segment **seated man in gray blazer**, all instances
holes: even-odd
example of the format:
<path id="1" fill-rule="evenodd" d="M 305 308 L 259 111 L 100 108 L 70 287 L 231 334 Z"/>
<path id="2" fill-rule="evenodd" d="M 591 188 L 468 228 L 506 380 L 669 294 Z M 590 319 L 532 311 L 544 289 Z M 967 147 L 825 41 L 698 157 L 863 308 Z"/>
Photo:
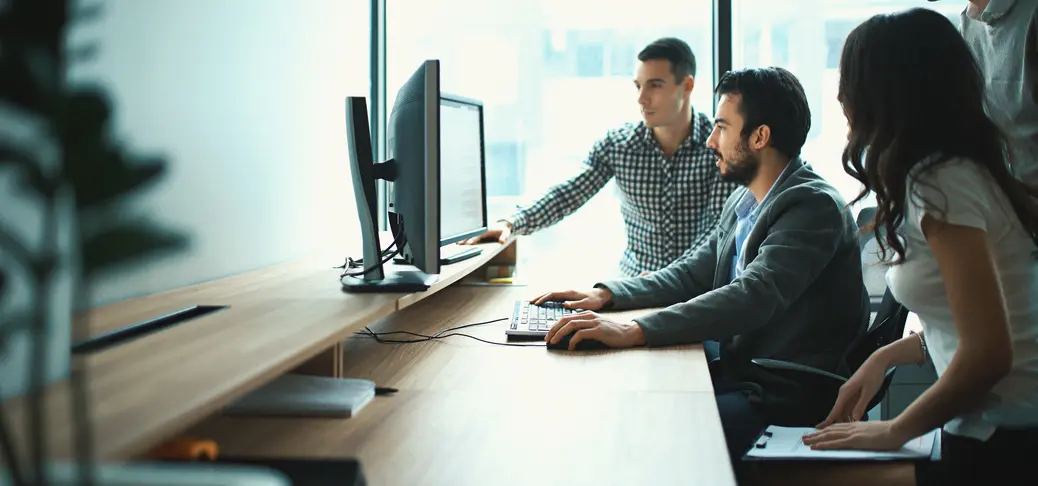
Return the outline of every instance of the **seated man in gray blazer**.
<path id="1" fill-rule="evenodd" d="M 869 316 L 868 297 L 863 282 L 856 224 L 839 192 L 798 157 L 810 127 L 810 111 L 801 83 L 789 72 L 780 68 L 736 70 L 723 76 L 715 90 L 721 95 L 714 128 L 706 144 L 717 152 L 720 174 L 743 185 L 728 198 L 712 236 L 691 255 L 647 276 L 600 282 L 591 290 L 554 292 L 539 297 L 532 302 L 566 301 L 565 306 L 588 311 L 565 317 L 553 326 L 545 338 L 553 343 L 570 334 L 570 350 L 583 340 L 593 340 L 611 347 L 660 346 L 705 342 L 724 432 L 733 461 L 740 459 L 767 424 L 810 426 L 823 421 L 835 400 L 837 390 L 822 390 L 751 364 L 753 358 L 770 358 L 798 363 L 847 376 L 843 358 L 855 338 L 866 328 Z M 618 322 L 591 312 L 602 309 L 624 309 L 666 307 L 630 322 Z"/>

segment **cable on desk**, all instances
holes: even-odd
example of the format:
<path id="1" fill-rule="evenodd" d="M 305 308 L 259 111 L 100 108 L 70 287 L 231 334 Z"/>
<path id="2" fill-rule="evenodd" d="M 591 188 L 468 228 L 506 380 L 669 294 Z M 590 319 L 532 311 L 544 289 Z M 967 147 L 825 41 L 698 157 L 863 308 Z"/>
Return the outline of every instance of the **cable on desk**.
<path id="1" fill-rule="evenodd" d="M 359 268 L 363 267 L 364 262 L 363 258 L 354 259 L 348 255 L 344 263 L 332 268 L 346 270 Z M 395 245 L 392 244 L 380 253 L 380 258 L 384 258 L 397 252 L 394 248 Z"/>
<path id="2" fill-rule="evenodd" d="M 404 344 L 424 342 L 447 338 L 453 336 L 459 336 L 472 339 L 489 344 L 505 346 L 520 347 L 545 347 L 544 343 L 533 344 L 527 343 L 516 343 L 489 341 L 478 337 L 463 333 L 453 332 L 462 329 L 505 321 L 507 321 L 511 318 L 501 318 L 492 320 L 463 325 L 442 330 L 433 335 L 428 335 L 406 331 L 375 332 L 366 327 L 357 333 L 374 338 L 378 342 L 384 344 Z M 381 336 L 396 335 L 401 334 L 418 337 L 420 339 L 386 339 Z"/>
<path id="3" fill-rule="evenodd" d="M 397 254 L 401 253 L 404 243 L 402 240 L 403 236 L 403 231 L 395 235 L 393 240 L 388 247 L 380 252 L 381 259 L 378 263 L 362 269 L 358 272 L 350 272 L 351 269 L 362 267 L 364 263 L 362 258 L 356 260 L 348 256 L 343 264 L 332 268 L 345 270 L 340 275 L 340 279 L 343 277 L 357 277 L 365 275 L 382 265 L 384 265 L 394 258 Z"/>

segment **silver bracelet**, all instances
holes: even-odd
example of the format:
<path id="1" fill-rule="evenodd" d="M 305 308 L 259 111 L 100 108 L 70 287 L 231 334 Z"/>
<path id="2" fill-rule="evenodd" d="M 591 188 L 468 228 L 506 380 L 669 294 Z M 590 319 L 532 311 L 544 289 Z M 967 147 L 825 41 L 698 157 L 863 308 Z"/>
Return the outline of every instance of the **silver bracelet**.
<path id="1" fill-rule="evenodd" d="M 929 357 L 927 344 L 922 334 L 915 331 L 910 331 L 910 335 L 915 335 L 918 339 L 920 344 L 920 348 L 922 353 L 922 360 L 917 365 L 922 366 L 927 363 Z"/>

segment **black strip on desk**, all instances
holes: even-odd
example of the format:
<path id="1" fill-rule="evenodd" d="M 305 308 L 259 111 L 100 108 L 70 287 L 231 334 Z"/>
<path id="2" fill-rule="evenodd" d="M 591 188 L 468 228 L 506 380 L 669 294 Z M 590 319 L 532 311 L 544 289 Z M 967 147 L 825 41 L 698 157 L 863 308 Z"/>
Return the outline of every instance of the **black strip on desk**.
<path id="1" fill-rule="evenodd" d="M 189 320 L 222 310 L 229 306 L 197 305 L 154 319 L 134 324 L 97 336 L 73 344 L 71 350 L 73 354 L 93 353 L 142 337 L 149 334 L 181 324 Z"/>
<path id="2" fill-rule="evenodd" d="M 220 463 L 261 466 L 273 469 L 287 476 L 293 486 L 366 486 L 366 481 L 359 461 L 355 459 L 284 459 L 249 457 L 235 457 L 219 456 L 215 462 Z"/>

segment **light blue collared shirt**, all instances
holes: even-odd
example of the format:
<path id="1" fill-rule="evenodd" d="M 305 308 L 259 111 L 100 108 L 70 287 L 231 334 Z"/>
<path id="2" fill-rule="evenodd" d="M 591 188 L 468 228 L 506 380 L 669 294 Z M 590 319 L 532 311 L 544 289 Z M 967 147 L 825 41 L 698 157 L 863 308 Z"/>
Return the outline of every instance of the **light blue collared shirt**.
<path id="1" fill-rule="evenodd" d="M 752 192 L 747 189 L 737 203 L 734 209 L 737 217 L 737 222 L 735 230 L 735 246 L 736 252 L 732 260 L 731 280 L 738 278 L 744 269 L 744 248 L 747 237 L 754 226 L 759 215 L 759 210 L 768 197 L 775 184 L 773 184 L 759 203 Z M 776 181 L 782 178 L 802 164 L 796 163 L 798 159 L 791 159 Z"/>

